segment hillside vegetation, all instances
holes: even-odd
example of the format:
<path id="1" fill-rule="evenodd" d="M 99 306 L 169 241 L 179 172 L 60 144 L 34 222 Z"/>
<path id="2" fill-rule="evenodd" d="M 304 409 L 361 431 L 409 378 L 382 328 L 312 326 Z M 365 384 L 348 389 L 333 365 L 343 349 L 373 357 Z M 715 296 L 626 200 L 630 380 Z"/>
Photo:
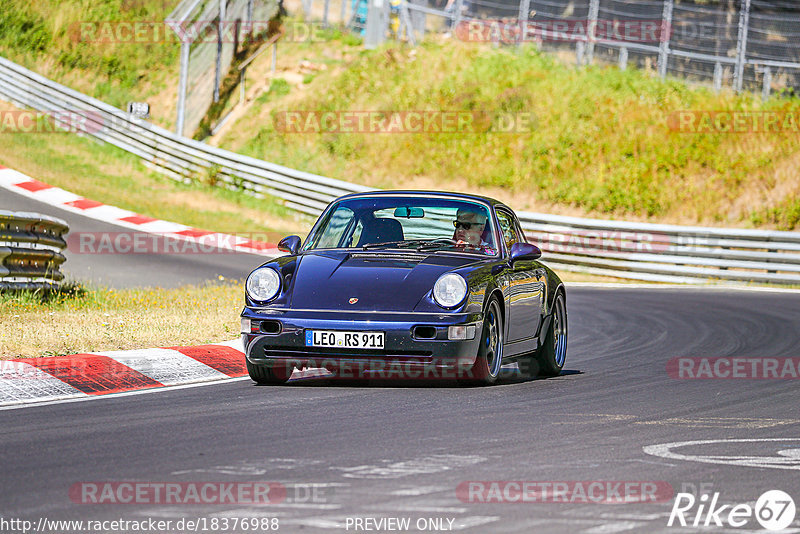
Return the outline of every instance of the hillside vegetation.
<path id="1" fill-rule="evenodd" d="M 774 98 L 765 103 L 752 94 L 717 93 L 676 80 L 662 81 L 649 72 L 601 66 L 578 69 L 532 48 L 498 48 L 455 41 L 428 41 L 415 48 L 394 44 L 368 52 L 336 35 L 327 43 L 286 44 L 281 51 L 287 81 L 278 79 L 218 141 L 221 146 L 291 167 L 377 187 L 426 187 L 482 191 L 507 201 L 519 209 L 681 223 L 796 228 L 800 219 L 800 179 L 798 172 L 800 136 L 796 133 L 748 134 L 695 134 L 674 132 L 667 126 L 670 115 L 679 110 L 767 110 L 798 113 L 800 100 Z M 287 133 L 281 122 L 287 111 L 355 111 L 425 110 L 476 111 L 491 117 L 530 113 L 535 119 L 530 133 Z M 298 82 L 289 77 L 292 66 L 285 57 L 317 64 L 319 68 Z"/>
<path id="2" fill-rule="evenodd" d="M 668 128 L 669 117 L 680 110 L 737 110 L 800 113 L 800 99 L 775 97 L 763 104 L 757 95 L 720 93 L 677 80 L 662 81 L 649 72 L 605 66 L 580 68 L 530 47 L 500 48 L 454 40 L 432 39 L 415 48 L 395 43 L 368 52 L 354 36 L 328 31 L 324 42 L 283 42 L 279 47 L 277 80 L 269 75 L 269 54 L 264 54 L 249 68 L 247 106 L 237 108 L 223 130 L 208 142 L 291 167 L 372 186 L 451 189 L 483 192 L 506 201 L 518 209 L 609 218 L 792 229 L 800 225 L 800 136 L 790 131 L 769 134 L 679 133 Z M 156 124 L 172 127 L 178 66 L 177 42 L 122 44 L 76 42 L 69 30 L 79 21 L 161 21 L 175 6 L 178 0 L 36 0 L 6 0 L 0 3 L 0 54 L 67 85 L 122 108 L 128 100 L 148 100 Z M 526 115 L 534 118 L 530 131 L 510 133 L 285 133 L 275 121 L 285 111 L 373 111 L 421 110 L 475 112 L 487 117 Z"/>
<path id="3" fill-rule="evenodd" d="M 1 0 L 0 5 L 0 55 L 61 83 L 120 108 L 124 109 L 128 101 L 149 101 L 154 122 L 162 126 L 171 127 L 174 122 L 175 99 L 179 67 L 179 43 L 174 39 L 167 39 L 163 42 L 95 42 L 91 39 L 81 37 L 81 23 L 99 29 L 95 34 L 86 32 L 86 36 L 100 36 L 101 23 L 105 23 L 134 22 L 162 22 L 177 4 L 177 0 Z"/>

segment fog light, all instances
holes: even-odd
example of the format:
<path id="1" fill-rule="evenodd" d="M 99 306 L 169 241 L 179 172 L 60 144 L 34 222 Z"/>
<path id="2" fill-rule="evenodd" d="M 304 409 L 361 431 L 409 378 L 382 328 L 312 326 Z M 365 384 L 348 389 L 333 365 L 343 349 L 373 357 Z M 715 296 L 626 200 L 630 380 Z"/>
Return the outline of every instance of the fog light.
<path id="1" fill-rule="evenodd" d="M 476 331 L 476 325 L 460 325 L 458 326 L 450 326 L 448 329 L 448 340 L 467 340 L 474 339 Z"/>

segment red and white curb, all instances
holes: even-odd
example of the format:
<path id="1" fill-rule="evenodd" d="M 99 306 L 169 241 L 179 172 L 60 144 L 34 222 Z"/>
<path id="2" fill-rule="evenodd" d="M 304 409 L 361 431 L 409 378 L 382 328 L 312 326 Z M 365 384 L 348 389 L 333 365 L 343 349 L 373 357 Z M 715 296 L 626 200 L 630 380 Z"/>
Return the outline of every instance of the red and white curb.
<path id="1" fill-rule="evenodd" d="M 16 405 L 103 395 L 187 384 L 224 380 L 248 375 L 240 339 L 228 342 L 204 345 L 117 351 L 110 351 L 54 357 L 24 358 L 0 361 L 0 406 Z"/>
<path id="2" fill-rule="evenodd" d="M 202 230 L 177 223 L 159 220 L 85 198 L 60 188 L 41 182 L 15 170 L 0 166 L 0 187 L 53 206 L 97 220 L 146 233 L 205 244 L 213 244 L 218 248 L 240 252 L 271 256 L 281 254 L 276 245 L 243 237 Z"/>
<path id="3" fill-rule="evenodd" d="M 241 339 L 204 345 L 99 352 L 52 357 L 0 360 L 0 409 L 31 406 L 63 401 L 86 400 L 112 394 L 128 394 L 179 386 L 191 387 L 248 376 Z M 294 370 L 291 381 L 325 377 L 331 375 L 323 369 Z"/>

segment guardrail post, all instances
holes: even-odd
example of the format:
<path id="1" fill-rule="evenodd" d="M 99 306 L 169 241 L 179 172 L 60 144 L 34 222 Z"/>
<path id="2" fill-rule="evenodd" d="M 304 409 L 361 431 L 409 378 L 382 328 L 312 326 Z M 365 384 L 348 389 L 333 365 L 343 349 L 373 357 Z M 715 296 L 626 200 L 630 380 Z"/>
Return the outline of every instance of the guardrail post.
<path id="1" fill-rule="evenodd" d="M 739 93 L 743 87 L 744 68 L 746 61 L 746 55 L 749 26 L 749 19 L 751 0 L 742 0 L 740 13 L 737 46 L 736 60 L 734 76 L 734 90 Z"/>
<path id="2" fill-rule="evenodd" d="M 521 0 L 520 4 L 518 17 L 519 31 L 517 42 L 517 46 L 521 46 L 525 40 L 527 35 L 527 24 L 529 19 L 530 9 L 530 0 Z"/>
<path id="3" fill-rule="evenodd" d="M 771 91 L 772 75 L 771 67 L 767 66 L 763 70 L 763 78 L 762 95 L 762 99 L 765 100 L 769 99 Z"/>
<path id="4" fill-rule="evenodd" d="M 619 69 L 623 71 L 627 69 L 628 55 L 628 49 L 625 47 L 621 47 L 619 55 Z"/>
<path id="5" fill-rule="evenodd" d="M 585 58 L 587 65 L 591 65 L 593 61 L 594 48 L 596 39 L 596 29 L 598 20 L 599 8 L 599 0 L 590 0 L 587 28 L 587 38 Z"/>
<path id="6" fill-rule="evenodd" d="M 713 78 L 713 85 L 714 89 L 718 92 L 721 91 L 723 70 L 722 65 L 719 61 L 715 63 Z"/>
<path id="7" fill-rule="evenodd" d="M 660 39 L 658 65 L 659 77 L 666 78 L 670 50 L 669 46 L 670 42 L 674 4 L 674 0 L 666 0 L 663 7 Z"/>

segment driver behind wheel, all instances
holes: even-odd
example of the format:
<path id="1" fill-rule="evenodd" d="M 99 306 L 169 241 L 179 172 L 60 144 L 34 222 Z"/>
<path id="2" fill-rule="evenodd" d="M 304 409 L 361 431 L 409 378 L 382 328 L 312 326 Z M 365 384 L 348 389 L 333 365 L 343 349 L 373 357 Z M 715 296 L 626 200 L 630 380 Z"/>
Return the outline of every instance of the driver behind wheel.
<path id="1" fill-rule="evenodd" d="M 466 208 L 459 208 L 454 222 L 455 230 L 453 239 L 456 239 L 458 245 L 486 246 L 489 244 L 482 240 L 482 234 L 486 226 L 487 218 L 485 214 L 476 212 Z"/>

